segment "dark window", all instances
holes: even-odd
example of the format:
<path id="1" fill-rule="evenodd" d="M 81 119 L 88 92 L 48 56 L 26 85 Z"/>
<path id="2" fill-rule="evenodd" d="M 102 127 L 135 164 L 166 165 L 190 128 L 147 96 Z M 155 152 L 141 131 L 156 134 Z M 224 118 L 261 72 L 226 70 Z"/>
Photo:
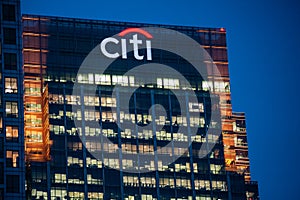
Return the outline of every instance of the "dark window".
<path id="1" fill-rule="evenodd" d="M 17 175 L 7 175 L 6 178 L 6 192 L 11 193 L 19 193 L 20 189 L 19 188 L 19 176 Z"/>
<path id="2" fill-rule="evenodd" d="M 16 44 L 16 29 L 12 28 L 4 28 L 4 44 Z"/>
<path id="3" fill-rule="evenodd" d="M 0 138 L 0 158 L 3 158 L 4 150 L 4 139 L 2 138 Z"/>
<path id="4" fill-rule="evenodd" d="M 4 173 L 4 170 L 3 163 L 0 163 L 0 184 L 3 184 L 4 182 L 4 175 L 3 177 Z M 1 199 L 1 198 L 0 197 L 0 199 Z"/>
<path id="5" fill-rule="evenodd" d="M 14 21 L 16 20 L 15 13 L 16 15 L 15 10 L 15 6 L 13 5 L 7 5 L 3 4 L 2 7 L 2 19 L 8 21 Z"/>
<path id="6" fill-rule="evenodd" d="M 18 116 L 18 103 L 16 102 L 6 102 L 5 110 L 6 112 L 6 117 L 8 117 L 17 118 Z"/>
<path id="7" fill-rule="evenodd" d="M 4 190 L 2 189 L 0 189 L 0 200 L 4 200 Z"/>
<path id="8" fill-rule="evenodd" d="M 0 96 L 0 107 L 2 104 L 2 95 L 1 95 Z M 0 95 L 1 93 L 2 94 L 3 89 L 1 87 L 0 89 Z M 2 129 L 2 126 L 0 126 L 0 133 Z M 0 118 L 3 116 L 1 112 L 0 115 L 1 113 Z M 1 83 L 1 79 L 0 77 L 0 81 Z M 1 77 L 1 72 L 0 75 Z M 2 125 L 2 120 L 1 123 Z"/>
<path id="9" fill-rule="evenodd" d="M 7 70 L 17 70 L 17 57 L 15 53 L 4 53 L 4 68 Z"/>

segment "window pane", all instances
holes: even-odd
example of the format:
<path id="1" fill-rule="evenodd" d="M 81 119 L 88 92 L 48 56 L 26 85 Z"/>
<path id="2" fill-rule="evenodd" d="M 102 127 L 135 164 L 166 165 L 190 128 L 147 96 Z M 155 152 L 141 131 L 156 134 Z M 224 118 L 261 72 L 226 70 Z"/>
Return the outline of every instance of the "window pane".
<path id="1" fill-rule="evenodd" d="M 19 167 L 19 155 L 18 151 L 13 151 L 9 150 L 7 151 L 6 152 L 6 167 L 11 168 L 15 168 Z"/>
<path id="2" fill-rule="evenodd" d="M 4 150 L 4 142 L 3 138 L 0 138 L 0 158 L 3 158 Z"/>
<path id="3" fill-rule="evenodd" d="M 7 77 L 5 79 L 5 93 L 16 93 L 18 92 L 17 85 L 17 78 L 13 78 Z"/>
<path id="4" fill-rule="evenodd" d="M 3 20 L 10 21 L 14 21 L 16 20 L 15 15 L 16 14 L 15 11 L 15 6 L 13 5 L 7 5 L 3 4 L 2 7 L 2 16 Z"/>
<path id="5" fill-rule="evenodd" d="M 12 28 L 4 28 L 4 44 L 16 44 L 16 29 Z"/>
<path id="6" fill-rule="evenodd" d="M 0 113 L 0 134 L 2 134 L 2 130 L 3 126 L 2 123 L 3 125 L 2 120 L 3 113 Z"/>
<path id="7" fill-rule="evenodd" d="M 19 193 L 19 176 L 17 175 L 7 175 L 6 178 L 6 191 L 9 193 Z"/>
<path id="8" fill-rule="evenodd" d="M 17 58 L 16 54 L 12 53 L 4 53 L 4 68 L 7 70 L 17 70 Z"/>
<path id="9" fill-rule="evenodd" d="M 12 126 L 6 126 L 6 141 L 11 142 L 18 142 L 18 127 Z"/>
<path id="10" fill-rule="evenodd" d="M 4 176 L 4 170 L 3 163 L 0 163 L 0 184 L 3 184 L 4 183 L 4 179 L 3 174 Z M 1 198 L 1 193 L 0 195 L 0 200 Z"/>
<path id="11" fill-rule="evenodd" d="M 18 106 L 17 102 L 6 102 L 6 108 L 5 106 L 6 115 L 7 117 L 11 117 L 16 118 L 18 117 Z"/>

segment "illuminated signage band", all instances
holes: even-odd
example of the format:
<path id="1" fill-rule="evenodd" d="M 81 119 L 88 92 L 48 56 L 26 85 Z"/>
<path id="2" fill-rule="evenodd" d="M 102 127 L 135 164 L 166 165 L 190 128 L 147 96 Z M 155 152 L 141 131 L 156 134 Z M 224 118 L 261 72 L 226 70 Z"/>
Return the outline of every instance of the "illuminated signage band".
<path id="1" fill-rule="evenodd" d="M 104 55 L 109 58 L 118 58 L 121 54 L 117 52 L 112 53 L 107 51 L 106 46 L 109 43 L 119 44 L 120 42 L 118 39 L 111 37 L 107 38 L 106 38 L 101 42 L 100 47 L 103 54 Z M 138 60 L 142 60 L 144 59 L 144 55 L 139 55 L 139 45 L 143 45 L 143 40 L 138 39 L 138 34 L 134 34 L 132 38 L 133 39 L 129 39 L 129 44 L 133 44 L 134 58 Z M 130 28 L 126 29 L 120 33 L 118 35 L 122 37 L 130 33 L 138 33 L 144 35 L 147 39 L 151 39 L 153 38 L 151 34 L 146 31 L 139 28 Z M 121 38 L 121 43 L 122 59 L 127 59 L 127 40 L 123 38 L 122 40 Z M 147 60 L 152 60 L 151 44 L 151 40 L 147 40 L 145 41 L 146 47 L 146 54 Z"/>

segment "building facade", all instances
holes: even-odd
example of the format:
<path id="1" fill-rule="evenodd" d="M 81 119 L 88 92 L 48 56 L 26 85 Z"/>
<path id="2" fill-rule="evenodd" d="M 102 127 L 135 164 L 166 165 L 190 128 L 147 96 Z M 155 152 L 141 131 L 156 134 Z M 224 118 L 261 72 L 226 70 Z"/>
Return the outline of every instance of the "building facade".
<path id="1" fill-rule="evenodd" d="M 133 57 L 113 63 L 111 69 L 104 74 L 77 74 L 81 64 L 90 51 L 104 39 L 130 28 L 154 26 L 147 24 L 73 19 L 66 18 L 23 15 L 25 106 L 28 98 L 34 96 L 35 100 L 28 99 L 28 103 L 33 108 L 25 107 L 25 129 L 26 153 L 29 164 L 27 178 L 28 198 L 33 199 L 223 199 L 247 199 L 246 192 L 247 184 L 244 179 L 244 173 L 238 173 L 236 162 L 236 150 L 231 147 L 235 139 L 231 105 L 226 40 L 226 31 L 222 28 L 217 29 L 193 27 L 159 25 L 155 26 L 172 29 L 188 35 L 201 44 L 211 56 L 217 70 L 207 66 L 208 80 L 204 82 L 191 71 L 184 72 L 192 84 L 190 89 L 195 92 L 200 103 L 186 102 L 189 107 L 189 116 L 182 116 L 176 108 L 176 98 L 168 90 L 173 89 L 183 92 L 185 90 L 179 81 L 162 74 L 158 77 L 156 85 L 144 85 L 138 82 L 138 77 L 124 75 L 127 70 L 146 61 L 136 62 Z M 173 157 L 177 154 L 183 155 L 169 165 L 164 165 L 162 160 L 157 159 L 153 162 L 138 163 L 126 158 L 125 152 L 115 157 L 114 149 L 91 140 L 82 145 L 81 136 L 93 136 L 106 137 L 123 150 L 129 150 L 135 154 L 139 152 L 151 152 L 177 140 L 186 144 L 191 138 L 190 134 L 177 132 L 178 126 L 185 127 L 187 133 L 190 126 L 197 126 L 199 132 L 188 150 L 171 147 L 161 154 L 167 157 Z M 205 157 L 200 159 L 198 155 L 202 144 L 209 140 L 205 135 L 207 107 L 215 107 L 220 115 L 220 120 L 214 122 L 216 131 L 221 128 L 222 133 L 212 151 Z M 119 130 L 117 119 L 131 121 L 139 126 L 147 125 L 156 117 L 147 110 L 156 103 L 163 105 L 168 114 L 158 118 L 155 122 L 164 124 L 164 128 L 155 134 L 156 129 L 145 131 L 137 129 Z M 131 113 L 122 112 L 117 108 L 115 112 L 110 109 L 122 107 L 118 99 L 112 97 L 113 88 L 120 84 L 126 94 L 127 88 L 140 86 L 133 95 Z M 153 60 L 177 68 L 188 68 L 188 63 L 179 60 L 178 56 L 170 56 L 161 51 L 152 51 Z M 72 94 L 75 82 L 87 90 L 92 85 L 97 85 L 96 95 L 88 96 L 83 93 Z M 93 154 L 99 150 L 111 153 L 109 157 L 97 160 Z M 218 98 L 219 105 L 209 105 L 207 97 L 209 89 L 213 94 L 209 98 Z M 130 173 L 125 170 L 140 170 L 145 168 L 156 171 L 145 173 Z M 88 125 L 94 121 L 99 122 L 101 128 Z M 73 121 L 85 121 L 81 126 L 77 127 Z M 201 113 L 199 117 L 191 118 L 192 112 Z M 39 131 L 32 132 L 32 125 L 40 127 Z M 73 105 L 80 105 L 80 110 L 71 110 Z M 154 157 L 163 156 L 153 152 Z M 36 113 L 26 113 L 28 109 Z M 123 170 L 116 170 L 112 168 L 119 168 Z"/>
<path id="2" fill-rule="evenodd" d="M 0 98 L 0 177 L 0 199 L 25 199 L 25 185 L 24 138 L 24 129 L 23 122 L 24 118 L 23 111 L 23 92 L 22 47 L 22 36 L 21 23 L 20 2 L 16 0 L 0 0 L 0 7 L 1 12 L 0 19 Z"/>

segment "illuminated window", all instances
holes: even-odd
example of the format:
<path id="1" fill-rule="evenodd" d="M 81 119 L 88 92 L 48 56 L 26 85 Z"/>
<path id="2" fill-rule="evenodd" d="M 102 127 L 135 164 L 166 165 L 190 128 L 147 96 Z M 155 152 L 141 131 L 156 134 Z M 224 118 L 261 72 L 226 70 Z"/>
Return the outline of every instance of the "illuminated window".
<path id="1" fill-rule="evenodd" d="M 91 192 L 89 192 L 88 195 L 88 199 L 94 200 L 95 199 L 103 199 L 103 193 Z"/>
<path id="2" fill-rule="evenodd" d="M 0 135 L 2 132 L 3 124 L 2 117 L 2 113 L 0 113 Z"/>
<path id="3" fill-rule="evenodd" d="M 99 75 L 101 74 L 95 74 L 95 84 L 102 85 L 111 85 L 111 79 L 110 75 L 104 74 Z"/>
<path id="4" fill-rule="evenodd" d="M 26 130 L 25 134 L 26 136 L 27 141 L 30 142 L 42 142 L 42 131 L 34 130 Z"/>
<path id="5" fill-rule="evenodd" d="M 115 98 L 107 97 L 101 97 L 101 106 L 108 107 L 116 107 L 116 100 Z"/>
<path id="6" fill-rule="evenodd" d="M 87 157 L 86 159 L 86 163 L 87 167 L 92 168 L 102 168 L 102 162 L 101 160 L 93 159 L 94 158 Z M 69 160 L 69 157 L 68 158 Z"/>
<path id="7" fill-rule="evenodd" d="M 28 111 L 41 112 L 41 104 L 38 104 L 34 102 L 26 102 L 25 107 L 26 111 Z"/>
<path id="8" fill-rule="evenodd" d="M 177 79 L 169 79 L 165 78 L 163 79 L 165 88 L 174 89 L 179 89 L 179 80 Z"/>
<path id="9" fill-rule="evenodd" d="M 18 92 L 17 79 L 18 78 L 14 78 L 6 77 L 5 80 L 5 93 L 16 93 Z"/>
<path id="10" fill-rule="evenodd" d="M 158 88 L 162 88 L 163 86 L 162 78 L 157 78 L 157 86 Z"/>
<path id="11" fill-rule="evenodd" d="M 202 84 L 202 89 L 205 91 L 212 91 L 213 87 L 213 85 L 212 81 L 203 81 Z"/>
<path id="12" fill-rule="evenodd" d="M 113 113 L 109 111 L 105 112 L 102 112 L 102 121 L 107 122 L 114 122 L 116 118 L 116 113 Z"/>
<path id="13" fill-rule="evenodd" d="M 66 95 L 66 98 L 67 104 L 76 105 L 80 105 L 80 96 L 68 95 Z M 49 97 L 49 103 L 58 103 L 58 96 L 53 94 L 49 95 L 50 99 Z"/>
<path id="14" fill-rule="evenodd" d="M 69 192 L 69 195 L 68 196 L 72 198 L 70 199 L 84 199 L 84 193 L 82 192 Z"/>
<path id="15" fill-rule="evenodd" d="M 189 102 L 189 111 L 192 112 L 204 112 L 204 108 L 203 103 L 199 103 Z"/>
<path id="16" fill-rule="evenodd" d="M 142 199 L 143 200 L 151 200 L 155 199 L 155 197 L 154 199 L 152 195 L 141 194 L 143 195 L 141 195 Z"/>
<path id="17" fill-rule="evenodd" d="M 90 84 L 94 84 L 94 75 L 92 74 L 88 74 L 88 83 Z"/>
<path id="18" fill-rule="evenodd" d="M 84 99 L 84 103 L 85 105 L 94 106 L 99 106 L 99 97 L 89 96 L 85 96 Z"/>
<path id="19" fill-rule="evenodd" d="M 140 178 L 141 182 L 141 186 L 144 187 L 150 187 L 152 188 L 156 186 L 156 179 L 153 177 L 142 177 Z"/>
<path id="20" fill-rule="evenodd" d="M 55 174 L 55 183 L 66 183 L 66 174 Z"/>
<path id="21" fill-rule="evenodd" d="M 77 151 L 82 150 L 82 143 L 80 142 L 68 142 L 68 149 L 70 150 Z"/>
<path id="22" fill-rule="evenodd" d="M 77 167 L 83 167 L 83 160 L 75 157 L 68 157 L 68 166 L 71 166 L 76 168 Z"/>
<path id="23" fill-rule="evenodd" d="M 134 176 L 123 176 L 123 181 L 124 185 L 136 187 L 140 186 L 139 185 L 138 177 Z"/>
<path id="24" fill-rule="evenodd" d="M 18 116 L 18 103 L 16 102 L 6 102 L 6 106 L 5 109 L 6 113 L 6 117 L 8 117 L 17 118 Z"/>
<path id="25" fill-rule="evenodd" d="M 230 89 L 229 82 L 224 82 L 216 81 L 214 84 L 215 88 L 215 92 L 230 92 Z"/>
<path id="26" fill-rule="evenodd" d="M 6 140 L 10 142 L 18 142 L 18 127 L 10 126 L 6 126 Z"/>
<path id="27" fill-rule="evenodd" d="M 18 151 L 12 151 L 8 150 L 7 152 L 6 150 L 6 167 L 12 168 L 16 168 L 19 167 L 19 155 Z"/>
<path id="28" fill-rule="evenodd" d="M 67 196 L 67 191 L 65 190 L 60 189 L 62 188 L 52 187 L 51 190 L 51 195 L 52 199 L 58 200 L 59 199 L 64 199 L 62 198 Z M 40 196 L 32 194 L 32 196 L 36 196 L 38 200 L 39 199 L 43 197 L 47 196 L 47 193 L 46 195 L 42 195 Z M 32 192 L 34 190 L 33 188 Z"/>
<path id="29" fill-rule="evenodd" d="M 174 188 L 174 178 L 172 177 L 168 178 L 161 178 L 159 179 L 160 187 L 169 187 Z"/>
<path id="30" fill-rule="evenodd" d="M 174 89 L 179 89 L 179 80 L 177 79 L 165 78 L 161 79 L 163 78 L 157 78 L 157 87 L 160 88 L 165 87 L 163 88 Z"/>
<path id="31" fill-rule="evenodd" d="M 191 189 L 191 183 L 189 179 L 181 178 L 176 178 L 176 186 L 179 187 Z"/>
<path id="32" fill-rule="evenodd" d="M 113 168 L 118 169 L 120 168 L 119 161 L 119 159 L 104 159 L 104 164 L 107 166 L 109 166 Z"/>
<path id="33" fill-rule="evenodd" d="M 210 164 L 210 169 L 213 174 L 220 174 L 221 173 L 222 165 Z"/>
<path id="34" fill-rule="evenodd" d="M 227 191 L 227 187 L 226 182 L 222 181 L 212 181 L 211 185 L 212 183 L 212 189 L 215 190 Z"/>
<path id="35" fill-rule="evenodd" d="M 78 82 L 81 83 L 93 84 L 94 82 L 94 78 L 93 74 L 79 74 L 77 78 Z"/>
<path id="36" fill-rule="evenodd" d="M 118 85 L 118 84 L 122 86 L 128 86 L 128 78 L 127 76 L 113 75 L 112 77 L 112 81 L 113 85 Z"/>
<path id="37" fill-rule="evenodd" d="M 101 185 L 103 184 L 102 180 L 97 178 L 93 178 L 93 174 L 87 174 L 87 180 L 88 184 Z"/>
<path id="38" fill-rule="evenodd" d="M 27 83 L 23 84 L 25 85 L 25 95 L 36 96 L 40 96 L 41 94 L 41 88 L 40 83 Z"/>
<path id="39" fill-rule="evenodd" d="M 26 126 L 35 127 L 41 127 L 42 125 L 42 118 L 40 117 L 38 117 L 34 115 L 27 115 L 26 114 L 25 119 Z"/>
<path id="40" fill-rule="evenodd" d="M 85 147 L 91 152 L 99 151 L 101 148 L 101 144 L 99 140 L 99 142 L 95 141 L 96 142 L 92 141 L 86 141 Z"/>
<path id="41" fill-rule="evenodd" d="M 195 189 L 198 190 L 210 190 L 210 181 L 208 180 L 194 180 L 195 185 Z"/>

